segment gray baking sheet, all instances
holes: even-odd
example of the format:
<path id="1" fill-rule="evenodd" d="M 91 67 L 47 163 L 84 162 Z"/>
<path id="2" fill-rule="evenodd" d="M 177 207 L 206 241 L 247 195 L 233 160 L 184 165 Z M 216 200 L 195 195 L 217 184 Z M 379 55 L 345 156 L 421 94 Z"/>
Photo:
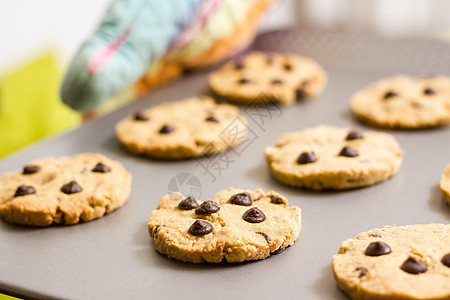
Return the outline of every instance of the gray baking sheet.
<path id="1" fill-rule="evenodd" d="M 366 230 L 391 224 L 450 223 L 450 208 L 444 204 L 438 185 L 442 171 L 450 160 L 450 128 L 419 131 L 390 131 L 398 140 L 405 153 L 403 166 L 398 174 L 388 181 L 371 187 L 341 192 L 313 192 L 287 187 L 270 178 L 263 155 L 264 147 L 274 143 L 280 134 L 322 124 L 350 127 L 365 130 L 370 129 L 355 120 L 349 110 L 349 96 L 356 90 L 379 78 L 400 73 L 422 76 L 450 72 L 450 46 L 441 41 L 408 39 L 394 41 L 373 37 L 299 30 L 269 33 L 259 37 L 253 47 L 260 50 L 299 52 L 318 60 L 329 73 L 329 83 L 323 95 L 316 99 L 278 110 L 243 109 L 243 113 L 252 118 L 247 139 L 242 147 L 218 157 L 172 162 L 151 160 L 130 155 L 122 149 L 114 134 L 114 126 L 118 120 L 139 109 L 166 101 L 207 93 L 207 71 L 196 73 L 153 92 L 143 100 L 127 106 L 113 113 L 90 122 L 75 130 L 37 144 L 0 161 L 0 173 L 19 169 L 29 161 L 44 156 L 71 155 L 82 152 L 99 152 L 123 163 L 133 176 L 132 192 L 128 203 L 117 211 L 98 220 L 74 226 L 55 226 L 47 228 L 29 228 L 0 222 L 0 292 L 30 298 L 119 299 L 347 299 L 336 287 L 329 262 L 342 241 Z M 287 196 L 291 204 L 302 207 L 302 233 L 297 242 L 283 253 L 261 261 L 238 264 L 187 264 L 162 256 L 155 251 L 147 232 L 147 220 L 162 196 L 178 186 L 183 190 L 196 190 L 202 200 L 210 199 L 217 191 L 231 186 L 251 189 L 259 187 L 266 191 L 275 190 Z"/>

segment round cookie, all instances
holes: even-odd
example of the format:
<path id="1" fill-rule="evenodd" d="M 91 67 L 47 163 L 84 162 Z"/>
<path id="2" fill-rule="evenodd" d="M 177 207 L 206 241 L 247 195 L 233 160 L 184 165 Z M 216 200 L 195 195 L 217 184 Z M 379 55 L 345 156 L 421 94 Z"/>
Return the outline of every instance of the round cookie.
<path id="1" fill-rule="evenodd" d="M 212 90 L 217 94 L 234 102 L 242 104 L 258 104 L 266 102 L 270 99 L 284 105 L 292 104 L 299 100 L 317 96 L 321 93 L 326 83 L 326 74 L 322 68 L 314 61 L 308 58 L 293 54 L 266 53 L 258 52 L 251 52 L 238 61 L 227 63 L 209 76 L 209 84 Z"/>
<path id="2" fill-rule="evenodd" d="M 375 126 L 389 128 L 412 129 L 428 128 L 450 124 L 450 78 L 445 76 L 440 76 L 414 79 L 408 76 L 400 75 L 395 77 L 384 79 L 354 94 L 351 101 L 351 109 L 359 118 L 366 122 Z"/>
<path id="3" fill-rule="evenodd" d="M 233 105 L 225 104 L 217 104 L 212 98 L 204 97 L 200 98 L 191 98 L 174 102 L 161 104 L 136 113 L 119 122 L 116 126 L 116 135 L 126 148 L 133 153 L 146 155 L 150 157 L 164 159 L 182 159 L 214 154 L 223 152 L 241 142 L 232 132 L 246 132 L 246 119 L 239 115 L 239 109 Z"/>
<path id="4" fill-rule="evenodd" d="M 176 193 L 164 196 L 156 209 L 151 214 L 148 224 L 148 229 L 156 250 L 161 253 L 181 261 L 195 263 L 209 262 L 218 263 L 223 261 L 238 262 L 263 259 L 273 254 L 277 254 L 294 243 L 301 231 L 301 209 L 295 206 L 287 207 L 288 202 L 286 198 L 274 192 L 264 193 L 261 189 L 251 190 L 245 190 L 230 188 L 229 189 L 218 192 L 214 199 L 202 202 L 189 197 L 185 198 L 180 194 Z"/>
<path id="5" fill-rule="evenodd" d="M 449 164 L 444 171 L 440 182 L 440 187 L 443 194 L 447 203 L 450 205 L 450 164 Z"/>
<path id="6" fill-rule="evenodd" d="M 355 188 L 374 184 L 385 180 L 397 172 L 402 162 L 402 152 L 396 140 L 390 134 L 369 131 L 362 134 L 354 130 L 325 126 L 319 126 L 298 132 L 283 134 L 274 146 L 266 147 L 265 154 L 268 166 L 273 176 L 279 181 L 291 186 L 317 190 L 334 189 L 338 190 Z"/>
<path id="7" fill-rule="evenodd" d="M 332 264 L 334 275 L 339 287 L 353 299 L 439 299 L 450 299 L 450 225 L 438 224 L 425 224 L 427 225 L 390 226 L 361 233 L 355 238 L 344 241 L 338 250 L 338 254 L 333 257 Z"/>
<path id="8" fill-rule="evenodd" d="M 48 226 L 54 224 L 75 224 L 81 222 L 86 222 L 100 217 L 122 206 L 129 197 L 131 185 L 131 176 L 120 163 L 99 154 L 86 153 L 71 157 L 53 158 L 44 158 L 36 160 L 25 166 L 21 172 L 4 174 L 0 179 L 0 217 L 8 222 L 34 226 Z"/>

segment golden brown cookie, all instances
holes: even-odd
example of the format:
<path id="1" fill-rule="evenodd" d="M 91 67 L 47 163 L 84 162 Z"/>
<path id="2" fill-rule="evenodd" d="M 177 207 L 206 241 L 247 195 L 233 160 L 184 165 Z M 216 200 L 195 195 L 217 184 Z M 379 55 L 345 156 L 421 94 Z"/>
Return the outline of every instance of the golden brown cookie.
<path id="1" fill-rule="evenodd" d="M 425 224 L 427 225 L 390 226 L 361 233 L 355 238 L 344 241 L 340 247 L 337 255 L 333 257 L 332 264 L 334 275 L 339 287 L 353 299 L 384 299 L 430 299 L 439 300 L 450 299 L 450 225 L 438 224 Z"/>
<path id="2" fill-rule="evenodd" d="M 319 126 L 298 132 L 283 134 L 274 146 L 267 147 L 265 151 L 266 161 L 273 176 L 279 181 L 291 186 L 317 190 L 336 189 L 350 189 L 374 184 L 385 180 L 397 172 L 402 162 L 402 152 L 396 140 L 390 134 L 370 131 L 363 133 L 348 129 L 325 126 Z"/>
<path id="3" fill-rule="evenodd" d="M 81 222 L 86 222 L 98 218 L 120 207 L 128 200 L 131 186 L 131 176 L 120 163 L 99 154 L 86 153 L 71 157 L 53 158 L 44 158 L 36 160 L 25 166 L 21 172 L 4 174 L 0 179 L 0 217 L 9 222 L 34 226 L 48 226 L 52 224 L 75 224 Z"/>
<path id="4" fill-rule="evenodd" d="M 241 142 L 233 133 L 238 132 L 246 132 L 246 119 L 239 115 L 239 109 L 233 105 L 225 104 L 217 104 L 212 98 L 205 97 L 201 98 L 191 98 L 174 102 L 161 104 L 136 113 L 119 122 L 116 126 L 116 135 L 127 149 L 136 154 L 142 154 L 150 157 L 164 159 L 184 159 L 223 152 Z"/>
<path id="5" fill-rule="evenodd" d="M 300 208 L 295 206 L 287 207 L 288 202 L 286 198 L 274 192 L 264 193 L 261 189 L 251 190 L 245 190 L 231 188 L 218 192 L 213 200 L 201 201 L 176 193 L 164 196 L 156 209 L 151 214 L 148 224 L 149 233 L 154 242 L 155 249 L 161 253 L 181 261 L 196 263 L 207 262 L 218 263 L 223 261 L 238 262 L 263 259 L 273 254 L 277 254 L 294 243 L 301 231 L 301 219 Z"/>
<path id="6" fill-rule="evenodd" d="M 444 197 L 445 197 L 446 202 L 450 205 L 450 164 L 449 164 L 444 171 L 440 182 L 440 187 Z"/>
<path id="7" fill-rule="evenodd" d="M 450 124 L 450 78 L 445 76 L 440 76 L 414 79 L 410 76 L 400 75 L 395 77 L 381 80 L 362 90 L 355 93 L 352 98 L 351 103 L 351 109 L 359 118 L 368 123 L 376 126 L 389 128 L 412 129 L 419 129 L 440 126 Z"/>
<path id="8" fill-rule="evenodd" d="M 209 84 L 212 90 L 217 94 L 234 102 L 242 104 L 258 104 L 264 101 L 268 98 L 281 104 L 286 105 L 292 104 L 299 100 L 306 98 L 311 98 L 319 95 L 322 91 L 326 83 L 326 73 L 314 60 L 294 54 L 251 52 L 238 61 L 227 63 L 209 76 Z"/>

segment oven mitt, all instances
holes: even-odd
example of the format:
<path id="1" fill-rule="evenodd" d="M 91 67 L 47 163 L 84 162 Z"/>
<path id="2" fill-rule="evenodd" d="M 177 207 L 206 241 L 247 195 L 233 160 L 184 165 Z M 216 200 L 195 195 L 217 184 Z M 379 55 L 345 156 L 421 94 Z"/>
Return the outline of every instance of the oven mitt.
<path id="1" fill-rule="evenodd" d="M 61 91 L 62 100 L 74 109 L 86 111 L 95 109 L 94 114 L 108 112 L 147 93 L 150 89 L 179 77 L 185 70 L 199 68 L 217 63 L 247 45 L 253 39 L 258 19 L 273 0 L 114 0 L 99 27 L 94 33 L 80 48 L 74 58 L 64 79 Z"/>

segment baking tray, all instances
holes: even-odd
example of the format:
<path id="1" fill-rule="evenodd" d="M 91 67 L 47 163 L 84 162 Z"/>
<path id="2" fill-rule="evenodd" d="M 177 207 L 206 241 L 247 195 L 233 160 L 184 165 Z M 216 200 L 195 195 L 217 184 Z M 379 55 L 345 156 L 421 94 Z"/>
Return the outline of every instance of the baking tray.
<path id="1" fill-rule="evenodd" d="M 406 39 L 396 41 L 364 36 L 298 30 L 266 33 L 259 37 L 252 48 L 260 50 L 299 52 L 318 60 L 329 73 L 329 82 L 324 94 L 315 100 L 280 109 L 264 107 L 259 110 L 243 108 L 243 112 L 251 120 L 247 138 L 237 150 L 228 151 L 225 156 L 173 162 L 151 160 L 130 155 L 121 147 L 114 134 L 114 124 L 129 114 L 150 105 L 205 93 L 207 89 L 207 71 L 196 73 L 155 91 L 144 99 L 86 124 L 75 130 L 32 146 L 0 162 L 0 173 L 20 169 L 26 162 L 44 156 L 71 155 L 82 152 L 99 152 L 123 163 L 133 176 L 132 192 L 128 203 L 117 211 L 98 220 L 74 226 L 55 226 L 47 228 L 29 228 L 0 222 L 0 292 L 28 298 L 113 299 L 141 298 L 170 299 L 347 299 L 336 287 L 332 274 L 330 263 L 341 242 L 363 231 L 392 224 L 450 223 L 450 208 L 444 204 L 438 186 L 441 174 L 450 159 L 450 128 L 419 131 L 389 131 L 398 139 L 405 153 L 403 166 L 394 178 L 375 186 L 343 192 L 314 192 L 287 187 L 273 180 L 267 170 L 263 154 L 264 147 L 274 143 L 280 134 L 322 124 L 351 127 L 363 130 L 369 129 L 355 120 L 349 110 L 349 96 L 356 90 L 382 77 L 403 73 L 420 76 L 450 72 L 450 47 L 442 41 Z M 266 191 L 275 190 L 287 196 L 291 205 L 301 206 L 303 215 L 301 236 L 294 245 L 281 254 L 256 262 L 237 264 L 186 264 L 156 253 L 147 232 L 146 224 L 151 212 L 164 194 L 178 187 L 185 191 L 191 188 L 204 200 L 211 198 L 218 191 L 232 186 L 251 189 L 259 187 Z M 220 159 L 229 163 L 220 165 Z"/>

